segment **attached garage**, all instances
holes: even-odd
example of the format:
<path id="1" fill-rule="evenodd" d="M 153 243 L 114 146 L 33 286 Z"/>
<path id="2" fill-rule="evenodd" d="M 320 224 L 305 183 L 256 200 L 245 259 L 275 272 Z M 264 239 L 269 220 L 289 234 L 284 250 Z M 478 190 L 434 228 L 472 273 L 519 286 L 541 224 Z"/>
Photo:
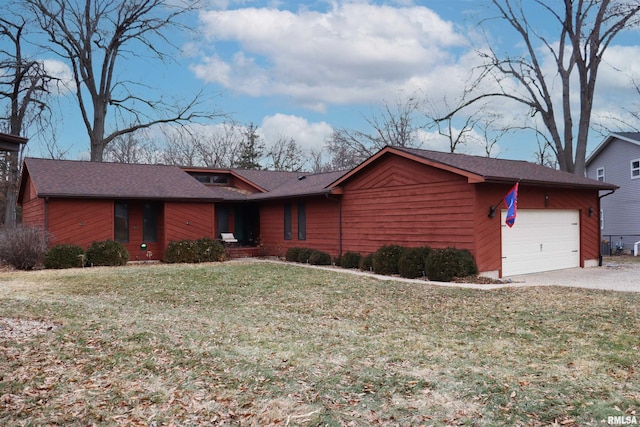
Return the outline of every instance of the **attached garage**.
<path id="1" fill-rule="evenodd" d="M 502 276 L 508 276 L 563 269 L 576 267 L 580 267 L 580 212 L 576 210 L 560 210 L 520 209 L 517 213 L 516 224 L 511 228 L 503 224 L 506 218 L 506 210 L 502 210 Z"/>

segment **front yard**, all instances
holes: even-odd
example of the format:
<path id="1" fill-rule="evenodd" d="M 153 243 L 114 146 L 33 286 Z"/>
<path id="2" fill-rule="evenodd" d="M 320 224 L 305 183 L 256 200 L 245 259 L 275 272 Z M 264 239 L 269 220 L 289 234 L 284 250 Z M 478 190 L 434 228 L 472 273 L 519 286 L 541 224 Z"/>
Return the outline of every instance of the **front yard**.
<path id="1" fill-rule="evenodd" d="M 177 425 L 356 425 L 447 425 L 504 426 L 524 425 L 605 426 L 609 416 L 635 417 L 640 410 L 640 294 L 543 287 L 483 291 L 387 281 L 290 265 L 259 263 L 227 263 L 196 265 L 157 265 L 28 272 L 0 272 L 0 425 Z"/>

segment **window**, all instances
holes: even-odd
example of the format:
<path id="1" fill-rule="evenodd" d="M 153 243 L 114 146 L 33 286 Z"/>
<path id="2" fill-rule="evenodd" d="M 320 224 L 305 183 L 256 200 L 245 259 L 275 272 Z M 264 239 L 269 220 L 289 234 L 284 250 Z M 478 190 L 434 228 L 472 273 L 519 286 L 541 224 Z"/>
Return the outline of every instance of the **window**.
<path id="1" fill-rule="evenodd" d="M 114 240 L 121 243 L 129 243 L 129 211 L 127 203 L 120 202 L 116 202 L 114 208 Z"/>
<path id="2" fill-rule="evenodd" d="M 600 229 L 603 230 L 604 230 L 604 210 L 600 209 Z"/>
<path id="3" fill-rule="evenodd" d="M 605 172 L 604 167 L 600 167 L 602 168 L 598 168 L 596 172 L 596 179 L 599 181 L 604 182 L 605 180 Z"/>
<path id="4" fill-rule="evenodd" d="M 158 234 L 158 205 L 153 203 L 145 203 L 143 207 L 143 242 L 157 242 Z"/>
<path id="5" fill-rule="evenodd" d="M 635 179 L 640 178 L 640 159 L 636 159 L 631 161 L 631 179 Z"/>
<path id="6" fill-rule="evenodd" d="M 306 240 L 306 207 L 304 202 L 300 202 L 298 205 L 298 240 Z"/>
<path id="7" fill-rule="evenodd" d="M 291 205 L 289 204 L 285 204 L 284 207 L 284 240 L 291 240 L 292 238 L 292 212 Z"/>
<path id="8" fill-rule="evenodd" d="M 210 174 L 194 174 L 193 177 L 200 182 L 206 184 L 223 185 L 228 184 L 228 175 Z"/>

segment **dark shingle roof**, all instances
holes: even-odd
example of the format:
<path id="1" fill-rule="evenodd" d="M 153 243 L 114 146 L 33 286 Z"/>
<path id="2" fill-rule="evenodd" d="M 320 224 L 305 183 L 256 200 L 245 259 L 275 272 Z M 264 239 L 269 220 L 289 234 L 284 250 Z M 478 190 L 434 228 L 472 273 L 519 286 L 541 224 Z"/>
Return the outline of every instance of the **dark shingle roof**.
<path id="1" fill-rule="evenodd" d="M 296 173 L 293 178 L 290 178 L 267 193 L 256 193 L 246 197 L 249 199 L 257 199 L 280 198 L 299 196 L 317 195 L 330 193 L 331 189 L 329 185 L 343 175 L 345 171 L 332 172 L 315 174 Z"/>
<path id="2" fill-rule="evenodd" d="M 468 176 L 472 182 L 513 183 L 517 181 L 540 185 L 575 188 L 612 189 L 617 188 L 609 184 L 594 180 L 585 177 L 524 161 L 500 159 L 469 155 L 399 147 L 386 147 L 370 159 L 373 159 L 388 152 L 399 154 L 405 153 L 416 160 L 431 164 L 436 167 L 441 167 Z"/>
<path id="3" fill-rule="evenodd" d="M 174 166 L 73 161 L 26 158 L 25 169 L 30 176 L 40 197 L 70 197 L 115 198 L 175 200 L 215 200 L 218 196 L 179 168 Z"/>

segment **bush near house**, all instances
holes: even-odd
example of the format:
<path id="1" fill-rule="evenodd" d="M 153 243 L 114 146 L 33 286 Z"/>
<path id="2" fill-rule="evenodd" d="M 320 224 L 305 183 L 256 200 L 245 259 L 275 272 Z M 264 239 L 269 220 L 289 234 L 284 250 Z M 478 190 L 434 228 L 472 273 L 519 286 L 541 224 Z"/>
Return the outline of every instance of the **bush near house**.
<path id="1" fill-rule="evenodd" d="M 360 270 L 369 272 L 373 271 L 373 266 L 375 255 L 375 253 L 371 253 L 361 258 L 361 261 L 359 266 Z"/>
<path id="2" fill-rule="evenodd" d="M 442 249 L 433 249 L 427 258 L 425 265 L 427 276 L 430 280 L 448 282 L 457 277 L 464 277 L 477 274 L 478 270 L 474 259 L 469 251 L 453 248 L 446 248 Z"/>
<path id="3" fill-rule="evenodd" d="M 0 263 L 4 262 L 20 270 L 30 270 L 42 263 L 48 247 L 48 234 L 41 229 L 36 227 L 19 226 L 14 228 L 8 228 L 0 229 Z"/>
<path id="4" fill-rule="evenodd" d="M 315 265 L 331 265 L 332 262 L 331 257 L 328 253 L 321 251 L 317 250 L 313 250 L 310 255 L 308 261 L 310 264 Z"/>
<path id="5" fill-rule="evenodd" d="M 300 251 L 303 248 L 297 247 L 290 247 L 292 248 L 288 248 L 285 254 L 285 260 L 289 262 L 298 262 L 299 255 Z"/>
<path id="6" fill-rule="evenodd" d="M 425 262 L 431 251 L 431 247 L 425 246 L 426 247 L 411 248 L 407 248 L 403 253 L 398 262 L 398 270 L 401 277 L 414 279 L 425 276 L 426 274 Z"/>
<path id="7" fill-rule="evenodd" d="M 314 265 L 330 265 L 332 260 L 330 255 L 326 252 L 304 247 L 290 247 L 285 254 L 285 260 L 291 262 L 306 263 Z"/>
<path id="8" fill-rule="evenodd" d="M 129 259 L 129 253 L 123 244 L 112 240 L 104 240 L 106 241 L 93 242 L 86 252 L 86 264 L 90 266 L 119 266 L 126 265 Z"/>
<path id="9" fill-rule="evenodd" d="M 44 258 L 44 267 L 48 269 L 64 269 L 68 268 L 81 267 L 84 265 L 85 257 L 85 252 L 83 248 L 74 244 L 58 244 L 49 249 Z"/>
<path id="10" fill-rule="evenodd" d="M 216 261 L 223 261 L 225 258 L 225 249 L 221 242 L 208 238 L 203 238 L 196 240 L 188 240 L 174 241 L 170 242 L 165 253 L 165 262 L 170 263 L 196 263 Z"/>
<path id="11" fill-rule="evenodd" d="M 355 268 L 359 268 L 362 260 L 362 256 L 359 252 L 348 251 L 343 254 L 339 261 L 341 267 L 350 269 Z"/>
<path id="12" fill-rule="evenodd" d="M 399 274 L 398 263 L 406 248 L 399 245 L 386 245 L 379 248 L 375 253 L 373 261 L 373 271 L 377 274 L 388 275 Z"/>

